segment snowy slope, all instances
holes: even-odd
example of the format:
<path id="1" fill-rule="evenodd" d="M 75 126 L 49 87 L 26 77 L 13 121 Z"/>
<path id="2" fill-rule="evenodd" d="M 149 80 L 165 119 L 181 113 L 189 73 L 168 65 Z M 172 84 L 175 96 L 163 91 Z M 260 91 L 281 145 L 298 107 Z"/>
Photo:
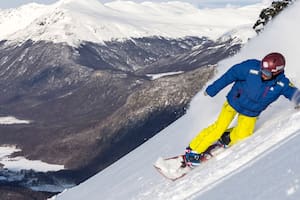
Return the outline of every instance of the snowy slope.
<path id="1" fill-rule="evenodd" d="M 238 8 L 199 9 L 187 3 L 174 1 L 161 3 L 143 2 L 145 3 L 136 3 L 129 1 L 118 1 L 102 4 L 97 0 L 61 0 L 51 5 L 46 5 L 30 4 L 16 9 L 0 10 L 0 29 L 5 31 L 0 31 L 0 40 L 21 41 L 31 39 L 35 41 L 43 40 L 57 42 L 66 42 L 71 45 L 77 45 L 83 41 L 90 41 L 98 43 L 109 40 L 136 37 L 161 36 L 169 38 L 177 38 L 187 36 L 206 36 L 212 39 L 216 39 L 224 34 L 233 30 L 238 30 L 242 29 L 246 39 L 254 35 L 252 27 L 262 9 L 268 4 L 264 3 Z"/>
<path id="2" fill-rule="evenodd" d="M 38 172 L 57 171 L 64 169 L 64 166 L 60 165 L 54 165 L 50 164 L 37 160 L 29 160 L 23 157 L 19 156 L 13 156 L 14 153 L 23 151 L 15 146 L 0 146 L 0 164 L 4 166 L 2 167 L 8 170 L 18 172 L 16 171 L 27 170 L 34 170 Z"/>
<path id="3" fill-rule="evenodd" d="M 204 97 L 201 90 L 193 100 L 187 114 L 165 129 L 146 143 L 111 166 L 80 185 L 57 196 L 57 200 L 103 199 L 107 200 L 124 199 L 132 200 L 142 199 L 146 200 L 161 199 L 200 199 L 250 200 L 259 199 L 300 199 L 300 161 L 298 155 L 300 151 L 300 111 L 294 109 L 293 104 L 282 97 L 262 114 L 258 121 L 254 135 L 232 147 L 216 158 L 197 168 L 181 180 L 174 182 L 167 181 L 155 171 L 152 165 L 159 156 L 171 156 L 181 153 L 198 131 L 214 121 L 225 99 L 226 90 L 222 92 L 214 98 Z M 263 33 L 253 39 L 239 54 L 234 57 L 219 63 L 219 71 L 216 78 L 233 64 L 247 58 L 261 58 L 271 51 L 278 51 L 283 53 L 287 60 L 287 75 L 296 85 L 300 87 L 300 70 L 298 61 L 300 49 L 299 39 L 300 29 L 298 25 L 300 20 L 300 1 L 296 3 L 279 16 L 274 22 L 269 24 Z"/>
<path id="4" fill-rule="evenodd" d="M 0 10 L 0 40 L 8 39 L 11 34 L 26 28 L 26 27 L 30 25 L 30 23 L 40 16 L 46 12 L 47 12 L 47 6 L 41 5 L 35 3 L 31 3 L 20 7 L 15 9 L 10 9 Z"/>
<path id="5" fill-rule="evenodd" d="M 26 120 L 21 120 L 16 118 L 12 116 L 9 116 L 5 117 L 0 117 L 0 125 L 6 124 L 4 125 L 19 124 L 27 124 L 31 123 L 30 121 Z"/>

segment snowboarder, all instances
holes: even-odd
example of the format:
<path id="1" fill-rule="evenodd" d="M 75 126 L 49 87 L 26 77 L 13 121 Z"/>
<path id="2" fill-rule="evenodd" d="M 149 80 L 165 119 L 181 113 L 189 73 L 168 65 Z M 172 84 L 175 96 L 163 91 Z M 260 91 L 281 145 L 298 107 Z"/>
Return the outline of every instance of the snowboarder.
<path id="1" fill-rule="evenodd" d="M 190 143 L 185 152 L 185 157 L 186 163 L 190 166 L 200 165 L 199 164 L 204 155 L 203 153 L 208 147 L 216 142 L 224 146 L 230 146 L 247 137 L 253 133 L 256 121 L 260 113 L 264 110 L 273 102 L 277 100 L 280 95 L 283 95 L 287 98 L 292 101 L 298 106 L 300 102 L 300 91 L 286 78 L 284 73 L 285 63 L 285 59 L 283 55 L 279 53 L 270 53 L 261 60 L 251 59 L 240 63 L 233 66 L 216 81 L 207 87 L 204 94 L 213 97 L 225 87 L 230 84 L 234 83 L 231 89 L 227 95 L 227 99 L 224 104 L 217 120 L 211 125 L 200 132 Z M 236 115 L 238 116 L 237 124 L 233 129 L 228 129 L 228 127 Z"/>

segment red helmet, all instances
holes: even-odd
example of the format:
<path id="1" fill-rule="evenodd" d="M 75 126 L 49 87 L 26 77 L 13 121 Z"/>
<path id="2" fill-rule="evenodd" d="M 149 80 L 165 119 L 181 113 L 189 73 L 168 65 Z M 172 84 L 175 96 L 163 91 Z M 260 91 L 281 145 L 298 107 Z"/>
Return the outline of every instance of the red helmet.
<path id="1" fill-rule="evenodd" d="M 285 63 L 285 59 L 283 55 L 279 53 L 271 53 L 267 55 L 262 59 L 261 66 L 261 70 L 266 71 L 267 71 L 271 72 L 273 76 L 278 74 L 284 71 Z"/>

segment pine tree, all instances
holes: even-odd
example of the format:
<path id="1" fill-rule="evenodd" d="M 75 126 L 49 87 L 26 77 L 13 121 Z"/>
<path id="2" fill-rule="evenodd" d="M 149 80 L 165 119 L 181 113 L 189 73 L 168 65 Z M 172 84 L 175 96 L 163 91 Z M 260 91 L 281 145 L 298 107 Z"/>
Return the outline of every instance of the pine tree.
<path id="1" fill-rule="evenodd" d="M 296 0 L 284 0 L 282 1 L 273 1 L 270 7 L 266 8 L 262 10 L 259 16 L 259 18 L 254 25 L 253 28 L 257 33 L 259 33 L 263 30 L 264 26 L 276 16 L 283 10 L 295 1 Z"/>

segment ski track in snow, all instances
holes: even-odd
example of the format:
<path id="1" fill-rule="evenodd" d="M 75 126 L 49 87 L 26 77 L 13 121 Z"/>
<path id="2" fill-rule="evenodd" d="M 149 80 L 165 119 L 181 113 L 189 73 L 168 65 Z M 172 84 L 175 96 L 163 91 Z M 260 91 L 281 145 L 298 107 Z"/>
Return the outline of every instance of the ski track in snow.
<path id="1" fill-rule="evenodd" d="M 300 112 L 291 110 L 288 110 L 289 115 L 285 114 L 283 119 L 281 114 L 278 115 L 277 119 L 266 123 L 255 133 L 255 135 L 236 145 L 228 149 L 224 152 L 191 172 L 183 179 L 173 182 L 167 180 L 156 183 L 154 187 L 149 186 L 149 189 L 139 194 L 134 200 L 151 199 L 166 199 L 171 200 L 192 199 L 202 193 L 210 189 L 216 185 L 222 182 L 226 179 L 241 171 L 269 152 L 270 152 L 284 144 L 290 139 L 300 133 L 300 124 L 296 122 L 300 120 Z M 293 193 L 297 184 L 289 190 L 289 193 Z M 271 131 L 269 127 L 274 127 Z"/>

